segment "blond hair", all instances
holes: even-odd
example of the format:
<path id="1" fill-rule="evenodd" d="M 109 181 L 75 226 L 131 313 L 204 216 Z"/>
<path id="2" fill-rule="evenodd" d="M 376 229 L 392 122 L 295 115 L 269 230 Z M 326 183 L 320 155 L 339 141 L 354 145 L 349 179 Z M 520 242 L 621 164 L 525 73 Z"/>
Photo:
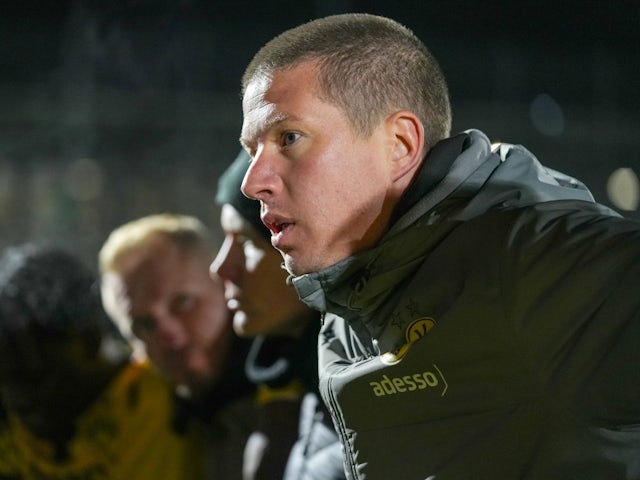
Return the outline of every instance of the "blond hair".
<path id="1" fill-rule="evenodd" d="M 153 241 L 159 237 L 167 238 L 172 241 L 184 252 L 201 252 L 213 260 L 214 250 L 210 233 L 206 226 L 197 218 L 185 215 L 162 213 L 144 217 L 128 222 L 113 230 L 100 250 L 98 258 L 99 268 L 102 274 L 109 272 L 119 272 L 119 262 L 126 254 L 145 248 Z"/>

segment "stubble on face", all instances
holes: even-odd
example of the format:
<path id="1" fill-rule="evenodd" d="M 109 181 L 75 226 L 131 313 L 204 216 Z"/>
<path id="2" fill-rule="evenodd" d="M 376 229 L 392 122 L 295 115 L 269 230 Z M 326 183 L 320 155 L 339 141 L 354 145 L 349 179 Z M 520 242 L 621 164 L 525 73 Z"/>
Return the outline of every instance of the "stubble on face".
<path id="1" fill-rule="evenodd" d="M 387 191 L 391 187 L 386 162 L 384 129 L 379 128 L 366 138 L 356 133 L 343 110 L 317 95 L 317 68 L 313 62 L 306 62 L 287 70 L 274 73 L 266 83 L 261 78 L 248 85 L 243 103 L 245 118 L 243 133 L 248 148 L 260 152 L 245 178 L 244 193 L 261 200 L 263 211 L 276 216 L 287 228 L 277 228 L 273 235 L 274 246 L 281 252 L 286 270 L 295 276 L 320 270 L 372 245 L 379 239 L 386 227 L 384 222 L 388 214 Z M 277 175 L 277 191 L 269 190 L 269 195 L 250 195 L 258 191 L 259 177 L 266 178 L 266 174 Z M 296 133 L 296 141 L 283 147 L 275 142 L 281 138 L 273 134 L 273 130 Z"/>

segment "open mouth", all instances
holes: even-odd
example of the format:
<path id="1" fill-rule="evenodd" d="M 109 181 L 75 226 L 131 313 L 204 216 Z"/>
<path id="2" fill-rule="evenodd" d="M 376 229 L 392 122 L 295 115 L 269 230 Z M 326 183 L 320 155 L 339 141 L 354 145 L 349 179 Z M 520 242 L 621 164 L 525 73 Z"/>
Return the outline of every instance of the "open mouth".
<path id="1" fill-rule="evenodd" d="M 277 235 L 279 233 L 285 230 L 291 223 L 283 222 L 284 223 L 279 223 L 273 224 L 270 228 L 271 232 Z"/>
<path id="2" fill-rule="evenodd" d="M 271 231 L 272 235 L 277 235 L 287 229 L 293 223 L 279 219 L 272 215 L 267 214 L 263 216 L 262 220 L 269 230 Z"/>

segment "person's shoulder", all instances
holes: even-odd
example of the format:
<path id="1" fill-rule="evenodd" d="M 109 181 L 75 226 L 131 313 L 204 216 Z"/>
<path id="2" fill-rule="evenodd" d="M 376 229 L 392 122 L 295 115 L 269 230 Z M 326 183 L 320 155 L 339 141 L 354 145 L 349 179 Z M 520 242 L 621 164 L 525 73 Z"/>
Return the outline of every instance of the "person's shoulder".
<path id="1" fill-rule="evenodd" d="M 104 394 L 104 399 L 116 409 L 121 409 L 131 415 L 144 415 L 158 414 L 167 415 L 171 407 L 171 401 L 173 388 L 165 378 L 147 360 L 132 360 L 124 365 Z"/>
<path id="2" fill-rule="evenodd" d="M 478 224 L 492 224 L 508 226 L 522 226 L 530 224 L 549 225 L 560 221 L 576 223 L 575 222 L 613 224 L 626 223 L 631 228 L 640 226 L 640 222 L 623 217 L 606 206 L 595 202 L 579 199 L 557 199 L 530 203 L 519 205 L 496 205 L 463 223 L 471 225 Z"/>
<path id="3" fill-rule="evenodd" d="M 504 214 L 510 216 L 514 226 L 533 225 L 537 232 L 561 228 L 569 234 L 581 233 L 587 235 L 591 232 L 614 233 L 624 231 L 640 231 L 640 222 L 621 216 L 608 207 L 599 203 L 574 199 L 562 199 L 536 203 L 516 208 L 511 212 L 507 209 Z"/>

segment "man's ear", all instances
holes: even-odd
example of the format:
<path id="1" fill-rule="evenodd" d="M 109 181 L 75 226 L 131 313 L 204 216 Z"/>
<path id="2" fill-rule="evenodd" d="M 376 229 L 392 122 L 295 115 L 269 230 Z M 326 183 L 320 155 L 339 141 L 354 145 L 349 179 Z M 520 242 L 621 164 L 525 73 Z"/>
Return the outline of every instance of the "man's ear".
<path id="1" fill-rule="evenodd" d="M 421 121 L 413 112 L 406 110 L 401 110 L 389 116 L 386 121 L 387 131 L 389 135 L 390 145 L 390 155 L 392 174 L 392 180 L 395 182 L 404 177 L 407 173 L 412 172 L 422 159 L 422 154 L 424 143 L 424 128 Z"/>

